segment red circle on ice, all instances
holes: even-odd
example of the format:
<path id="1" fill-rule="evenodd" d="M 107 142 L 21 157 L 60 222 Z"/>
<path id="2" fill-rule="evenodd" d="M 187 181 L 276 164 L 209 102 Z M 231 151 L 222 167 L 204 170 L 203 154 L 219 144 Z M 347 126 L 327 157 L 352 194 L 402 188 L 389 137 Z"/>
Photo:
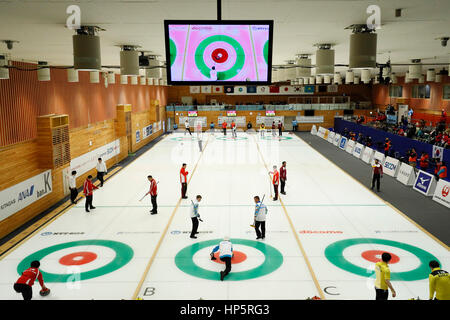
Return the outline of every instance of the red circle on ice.
<path id="1" fill-rule="evenodd" d="M 245 253 L 238 251 L 233 251 L 234 255 L 231 260 L 232 265 L 233 264 L 237 264 L 242 262 L 246 260 L 247 256 L 246 257 Z M 220 260 L 218 251 L 214 255 L 214 257 L 217 259 L 212 261 L 215 261 L 213 262 L 224 264 L 224 262 Z"/>
<path id="2" fill-rule="evenodd" d="M 228 58 L 228 54 L 226 50 L 221 48 L 216 48 L 212 53 L 212 59 L 217 63 L 224 63 Z"/>
<path id="3" fill-rule="evenodd" d="M 59 261 L 60 264 L 68 266 L 75 265 L 81 265 L 86 264 L 91 262 L 97 258 L 96 254 L 92 252 L 76 252 L 62 257 Z"/>
<path id="4" fill-rule="evenodd" d="M 360 255 L 366 260 L 376 263 L 380 261 L 381 261 L 381 254 L 388 251 L 373 250 L 369 250 L 364 252 Z M 389 264 L 394 264 L 400 261 L 400 258 L 396 255 L 392 253 L 388 252 L 391 256 L 391 262 L 390 260 Z"/>

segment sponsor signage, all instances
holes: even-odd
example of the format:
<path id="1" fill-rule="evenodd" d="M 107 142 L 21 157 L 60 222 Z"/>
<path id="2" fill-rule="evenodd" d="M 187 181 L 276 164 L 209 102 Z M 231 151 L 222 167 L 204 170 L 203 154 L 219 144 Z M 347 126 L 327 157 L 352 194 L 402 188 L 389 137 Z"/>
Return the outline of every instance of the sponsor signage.
<path id="1" fill-rule="evenodd" d="M 262 116 L 257 116 L 256 118 L 256 122 L 258 125 L 262 123 L 264 123 L 267 129 L 271 128 L 274 121 L 276 125 L 277 125 L 279 121 L 283 124 L 284 124 L 284 116 L 268 116 L 270 117 Z"/>
<path id="2" fill-rule="evenodd" d="M 322 116 L 296 116 L 296 119 L 298 123 L 323 123 L 324 121 L 324 117 Z"/>
<path id="3" fill-rule="evenodd" d="M 347 143 L 348 139 L 345 137 L 341 137 L 341 139 L 339 143 L 339 148 L 343 150 L 345 150 Z"/>
<path id="4" fill-rule="evenodd" d="M 143 128 L 143 139 L 145 139 L 152 135 L 153 131 L 153 125 L 149 124 L 151 125 L 149 125 Z"/>
<path id="5" fill-rule="evenodd" d="M 366 146 L 363 152 L 363 156 L 362 154 L 361 160 L 369 164 L 372 162 L 374 155 L 375 151 L 371 148 Z"/>
<path id="6" fill-rule="evenodd" d="M 318 131 L 317 133 L 317 129 L 316 125 L 313 125 L 311 129 L 311 134 L 313 135 L 317 135 Z"/>
<path id="7" fill-rule="evenodd" d="M 227 122 L 229 128 L 231 124 L 233 122 L 235 123 L 237 127 L 246 127 L 247 124 L 245 116 L 235 116 L 231 117 L 219 116 L 218 119 L 218 125 L 221 126 L 224 121 Z"/>
<path id="8" fill-rule="evenodd" d="M 325 131 L 326 129 L 320 126 L 319 127 L 317 135 L 322 138 L 324 137 Z"/>
<path id="9" fill-rule="evenodd" d="M 385 157 L 384 153 L 378 152 L 380 151 L 376 151 L 371 162 L 372 166 L 375 162 L 375 159 L 378 159 L 381 164 L 383 165 L 385 158 Z"/>
<path id="10" fill-rule="evenodd" d="M 363 153 L 364 147 L 362 144 L 358 143 L 356 143 L 356 144 L 353 151 L 353 156 L 354 156 L 359 159 L 361 158 Z"/>
<path id="11" fill-rule="evenodd" d="M 97 162 L 99 157 L 105 162 L 120 153 L 120 138 L 114 141 L 96 149 L 71 160 L 70 165 L 71 171 L 76 170 L 78 176 L 83 174 L 96 167 Z"/>
<path id="12" fill-rule="evenodd" d="M 401 163 L 400 169 L 398 170 L 397 179 L 400 182 L 408 186 L 413 186 L 416 179 L 415 172 L 413 167 L 405 163 Z"/>
<path id="13" fill-rule="evenodd" d="M 398 159 L 390 158 L 392 157 L 387 157 L 383 165 L 383 172 L 390 176 L 394 177 L 398 177 L 397 176 L 400 166 L 400 162 Z"/>
<path id="14" fill-rule="evenodd" d="M 449 208 L 450 208 L 450 182 L 440 179 L 437 184 L 433 197 L 433 200 Z"/>
<path id="15" fill-rule="evenodd" d="M 328 136 L 330 132 L 330 131 L 326 129 L 323 137 L 324 140 L 328 140 Z"/>
<path id="16" fill-rule="evenodd" d="M 329 143 L 333 143 L 334 139 L 334 138 L 336 134 L 334 131 L 330 131 L 328 137 L 328 139 L 327 139 Z"/>
<path id="17" fill-rule="evenodd" d="M 412 188 L 426 196 L 433 196 L 434 193 L 436 188 L 436 181 L 434 176 L 428 173 L 421 170 L 419 170 L 419 172 Z"/>
<path id="18" fill-rule="evenodd" d="M 203 122 L 202 123 L 202 127 L 206 127 L 207 125 L 207 117 L 199 117 L 201 116 L 195 117 L 191 117 L 191 118 L 184 116 L 180 116 L 178 121 L 179 125 L 184 125 L 185 121 L 188 120 L 190 127 L 194 127 L 196 122 L 199 121 Z"/>
<path id="19" fill-rule="evenodd" d="M 298 232 L 301 234 L 343 234 L 343 231 L 335 230 L 302 230 Z"/>
<path id="20" fill-rule="evenodd" d="M 4 190 L 0 191 L 0 221 L 5 219 L 17 212 L 25 208 L 41 198 L 43 198 L 52 192 L 52 179 L 51 170 L 48 170 L 10 187 Z"/>
<path id="21" fill-rule="evenodd" d="M 337 133 L 336 132 L 333 143 L 335 146 L 338 146 L 341 139 L 341 135 Z"/>
<path id="22" fill-rule="evenodd" d="M 82 232 L 45 232 L 41 233 L 41 236 L 45 236 L 58 235 L 83 235 L 86 233 Z"/>
<path id="23" fill-rule="evenodd" d="M 353 153 L 355 145 L 356 145 L 355 141 L 351 140 L 348 140 L 347 145 L 345 151 L 351 154 Z"/>
<path id="24" fill-rule="evenodd" d="M 140 130 L 137 130 L 136 133 L 136 143 L 139 143 L 141 139 L 140 138 Z"/>

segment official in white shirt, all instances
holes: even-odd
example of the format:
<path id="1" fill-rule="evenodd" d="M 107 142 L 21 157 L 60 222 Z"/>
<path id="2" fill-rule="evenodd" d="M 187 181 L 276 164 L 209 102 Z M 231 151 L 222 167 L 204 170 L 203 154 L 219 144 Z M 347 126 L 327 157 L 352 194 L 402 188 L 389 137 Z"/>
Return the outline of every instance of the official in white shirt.
<path id="1" fill-rule="evenodd" d="M 71 193 L 70 197 L 72 205 L 77 203 L 76 198 L 78 194 L 78 191 L 76 185 L 76 176 L 77 172 L 76 171 L 72 171 L 71 174 L 71 176 L 69 176 L 69 188 Z"/>
<path id="2" fill-rule="evenodd" d="M 184 135 L 186 135 L 186 131 L 189 132 L 190 135 L 192 136 L 190 129 L 190 125 L 188 120 L 186 120 L 185 123 L 185 130 Z"/>
<path id="3" fill-rule="evenodd" d="M 221 242 L 213 249 L 210 255 L 211 256 L 211 260 L 215 260 L 217 259 L 213 256 L 215 252 L 219 251 L 219 257 L 221 261 L 225 262 L 226 267 L 224 271 L 220 271 L 220 280 L 223 281 L 224 277 L 230 273 L 231 269 L 231 260 L 233 256 L 233 247 L 229 237 L 225 236 Z"/>
<path id="4" fill-rule="evenodd" d="M 102 187 L 104 182 L 104 175 L 107 174 L 107 169 L 105 164 L 100 157 L 99 159 L 98 157 L 98 162 L 96 167 L 97 171 L 97 179 L 101 182 L 100 187 Z"/>
<path id="5" fill-rule="evenodd" d="M 192 228 L 190 236 L 190 238 L 194 239 L 198 239 L 195 235 L 199 232 L 197 232 L 199 223 L 200 216 L 199 211 L 199 204 L 202 199 L 202 195 L 196 195 L 196 200 L 192 202 L 192 204 L 190 212 L 190 216 L 192 221 Z"/>

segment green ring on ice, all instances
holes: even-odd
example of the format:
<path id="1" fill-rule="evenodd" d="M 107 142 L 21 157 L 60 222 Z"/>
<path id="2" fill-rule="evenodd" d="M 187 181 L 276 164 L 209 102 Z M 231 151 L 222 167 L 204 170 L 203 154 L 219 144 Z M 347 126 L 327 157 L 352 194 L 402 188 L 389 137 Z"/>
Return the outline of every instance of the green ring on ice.
<path id="1" fill-rule="evenodd" d="M 343 255 L 343 251 L 347 248 L 354 245 L 367 243 L 370 244 L 381 244 L 399 248 L 409 252 L 416 256 L 420 260 L 420 264 L 417 268 L 410 271 L 402 272 L 397 272 L 391 273 L 391 280 L 404 281 L 414 281 L 428 278 L 430 271 L 428 264 L 432 260 L 440 261 L 436 257 L 424 250 L 414 246 L 400 242 L 383 239 L 371 238 L 356 238 L 352 239 L 348 239 L 335 242 L 329 245 L 325 250 L 325 255 L 328 260 L 337 267 L 349 272 L 365 277 L 370 277 L 374 276 L 375 272 L 374 270 L 367 269 L 357 266 L 346 259 Z"/>
<path id="2" fill-rule="evenodd" d="M 239 244 L 255 248 L 264 254 L 265 258 L 264 262 L 259 266 L 249 270 L 238 272 L 231 271 L 226 280 L 235 281 L 239 281 L 252 279 L 264 276 L 278 269 L 283 264 L 283 256 L 277 249 L 264 243 L 245 239 L 231 239 L 232 244 Z M 219 273 L 202 268 L 195 264 L 193 258 L 196 252 L 207 247 L 215 246 L 223 239 L 215 239 L 192 244 L 179 251 L 175 258 L 175 264 L 180 270 L 192 276 L 209 280 L 213 280 L 220 281 Z"/>
<path id="3" fill-rule="evenodd" d="M 235 49 L 236 53 L 236 61 L 234 65 L 229 69 L 225 71 L 221 71 L 217 72 L 217 80 L 226 80 L 233 77 L 237 75 L 244 65 L 245 61 L 245 53 L 242 47 L 238 41 L 228 36 L 224 35 L 214 35 L 203 40 L 198 46 L 195 53 L 195 62 L 197 67 L 201 72 L 206 77 L 210 78 L 210 69 L 205 63 L 203 57 L 204 52 L 207 46 L 214 42 L 221 41 L 225 42 L 229 44 Z"/>
<path id="4" fill-rule="evenodd" d="M 241 140 L 246 140 L 249 138 L 245 137 L 239 137 L 233 138 L 229 137 L 225 137 L 221 136 L 223 137 L 218 137 L 215 139 L 220 140 L 226 141 Z"/>
<path id="5" fill-rule="evenodd" d="M 108 247 L 115 251 L 116 255 L 114 259 L 109 263 L 99 268 L 81 273 L 79 275 L 79 280 L 85 280 L 99 277 L 117 270 L 127 264 L 133 258 L 133 249 L 124 243 L 107 240 L 82 240 L 80 241 L 76 241 L 63 243 L 49 247 L 43 249 L 33 253 L 22 260 L 17 267 L 17 271 L 20 275 L 25 270 L 29 268 L 32 261 L 37 260 L 39 261 L 51 253 L 64 249 L 79 246 L 83 246 L 92 245 Z M 40 270 L 43 276 L 45 282 L 68 282 L 74 275 L 73 273 L 63 274 L 50 273 L 43 270 L 45 266 Z"/>
<path id="6" fill-rule="evenodd" d="M 282 136 L 280 137 L 278 136 L 274 138 L 273 136 L 264 136 L 262 137 L 261 138 L 261 139 L 266 140 L 289 140 L 293 139 L 292 137 L 288 137 Z"/>

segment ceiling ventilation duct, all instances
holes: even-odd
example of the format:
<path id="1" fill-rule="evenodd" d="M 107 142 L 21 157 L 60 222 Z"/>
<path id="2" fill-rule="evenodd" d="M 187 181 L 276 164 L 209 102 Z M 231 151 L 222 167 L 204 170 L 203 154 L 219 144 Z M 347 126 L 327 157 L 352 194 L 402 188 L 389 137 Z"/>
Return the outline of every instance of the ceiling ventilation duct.
<path id="1" fill-rule="evenodd" d="M 39 61 L 38 64 L 39 69 L 37 71 L 38 80 L 41 81 L 50 81 L 50 68 L 48 67 L 48 63 L 43 61 Z"/>
<path id="2" fill-rule="evenodd" d="M 113 71 L 109 71 L 107 75 L 107 78 L 108 84 L 115 84 L 115 73 Z"/>
<path id="3" fill-rule="evenodd" d="M 70 68 L 72 69 L 67 69 L 67 72 L 68 82 L 72 83 L 76 82 L 79 82 L 79 77 L 78 70 L 74 69 Z"/>
<path id="4" fill-rule="evenodd" d="M 297 80 L 299 85 L 303 85 L 304 83 L 304 79 L 302 78 L 298 78 Z"/>
<path id="5" fill-rule="evenodd" d="M 128 84 L 128 77 L 125 75 L 120 75 L 120 83 L 122 84 L 126 84 L 124 85 Z"/>
<path id="6" fill-rule="evenodd" d="M 311 76 L 310 78 L 309 76 L 309 84 L 315 84 L 315 80 L 316 80 L 315 76 Z"/>
<path id="7" fill-rule="evenodd" d="M 146 70 L 146 74 L 147 78 L 157 79 L 161 78 L 161 74 L 162 74 L 160 66 L 160 62 L 155 55 L 149 55 L 149 66 Z"/>
<path id="8" fill-rule="evenodd" d="M 4 66 L 8 66 L 8 61 L 4 55 L 0 55 L 0 79 L 9 79 L 9 69 L 4 67 Z"/>
<path id="9" fill-rule="evenodd" d="M 410 79 L 409 71 L 408 70 L 405 74 L 405 78 L 404 82 L 407 83 L 411 83 L 412 81 L 411 77 Z"/>
<path id="10" fill-rule="evenodd" d="M 324 83 L 326 84 L 330 84 L 331 82 L 331 76 L 329 75 L 324 75 Z"/>
<path id="11" fill-rule="evenodd" d="M 339 72 L 336 72 L 334 75 L 333 83 L 338 84 L 342 84 L 342 80 L 341 75 Z"/>
<path id="12" fill-rule="evenodd" d="M 352 29 L 352 33 L 350 36 L 350 43 L 349 68 L 353 69 L 362 68 L 376 68 L 377 39 L 377 35 L 378 34 L 374 33 L 375 29 L 371 29 L 365 24 L 354 24 L 344 29 Z"/>
<path id="13" fill-rule="evenodd" d="M 287 67 L 285 70 L 285 74 L 284 81 L 288 81 L 292 80 L 296 78 L 296 73 L 297 73 L 294 60 L 287 60 Z"/>
<path id="14" fill-rule="evenodd" d="M 346 72 L 345 79 L 345 83 L 348 84 L 353 83 L 354 81 L 354 72 L 351 70 L 347 70 Z"/>
<path id="15" fill-rule="evenodd" d="M 319 75 L 317 75 L 316 78 L 316 84 L 322 84 L 323 82 L 323 77 Z"/>
<path id="16" fill-rule="evenodd" d="M 277 69 L 272 69 L 272 83 L 274 83 L 278 82 L 279 76 L 280 71 Z"/>
<path id="17" fill-rule="evenodd" d="M 309 78 L 308 77 L 304 77 L 303 80 L 304 84 L 307 85 L 309 84 Z"/>
<path id="18" fill-rule="evenodd" d="M 359 84 L 360 82 L 360 77 L 358 76 L 354 76 L 354 80 L 353 83 L 355 84 Z"/>
<path id="19" fill-rule="evenodd" d="M 138 77 L 136 76 L 130 76 L 131 80 L 131 84 L 133 85 L 137 85 L 138 83 Z"/>
<path id="20" fill-rule="evenodd" d="M 90 83 L 99 83 L 100 81 L 100 75 L 99 71 L 91 71 L 89 72 L 90 74 Z"/>
<path id="21" fill-rule="evenodd" d="M 315 75 L 334 75 L 335 51 L 331 48 L 332 44 L 314 44 L 319 48 L 316 52 L 316 60 Z"/>
<path id="22" fill-rule="evenodd" d="M 436 75 L 435 69 L 428 69 L 427 72 L 426 81 L 430 82 L 431 81 L 435 81 Z"/>
<path id="23" fill-rule="evenodd" d="M 311 59 L 309 58 L 310 54 L 298 54 L 295 63 L 298 67 L 296 67 L 296 77 L 298 78 L 311 76 Z"/>
<path id="24" fill-rule="evenodd" d="M 421 60 L 419 59 L 414 59 L 410 61 L 414 64 L 413 65 L 409 65 L 408 72 L 409 70 L 409 78 L 414 79 L 419 79 L 419 78 L 422 74 L 422 65 L 420 64 Z"/>
<path id="25" fill-rule="evenodd" d="M 140 46 L 126 45 L 121 45 L 120 60 L 120 74 L 128 76 L 135 76 L 139 75 L 139 52 L 135 50 Z"/>
<path id="26" fill-rule="evenodd" d="M 397 78 L 395 73 L 393 71 L 391 74 L 391 81 L 393 84 L 397 84 Z"/>
<path id="27" fill-rule="evenodd" d="M 100 39 L 96 34 L 99 30 L 103 31 L 105 30 L 95 26 L 82 26 L 76 30 L 77 34 L 73 36 L 73 46 L 74 64 L 74 68 L 78 70 L 86 71 L 101 70 L 101 62 Z"/>
<path id="28" fill-rule="evenodd" d="M 370 83 L 371 77 L 371 71 L 367 69 L 363 69 L 362 71 L 361 69 L 361 81 L 366 84 Z"/>

